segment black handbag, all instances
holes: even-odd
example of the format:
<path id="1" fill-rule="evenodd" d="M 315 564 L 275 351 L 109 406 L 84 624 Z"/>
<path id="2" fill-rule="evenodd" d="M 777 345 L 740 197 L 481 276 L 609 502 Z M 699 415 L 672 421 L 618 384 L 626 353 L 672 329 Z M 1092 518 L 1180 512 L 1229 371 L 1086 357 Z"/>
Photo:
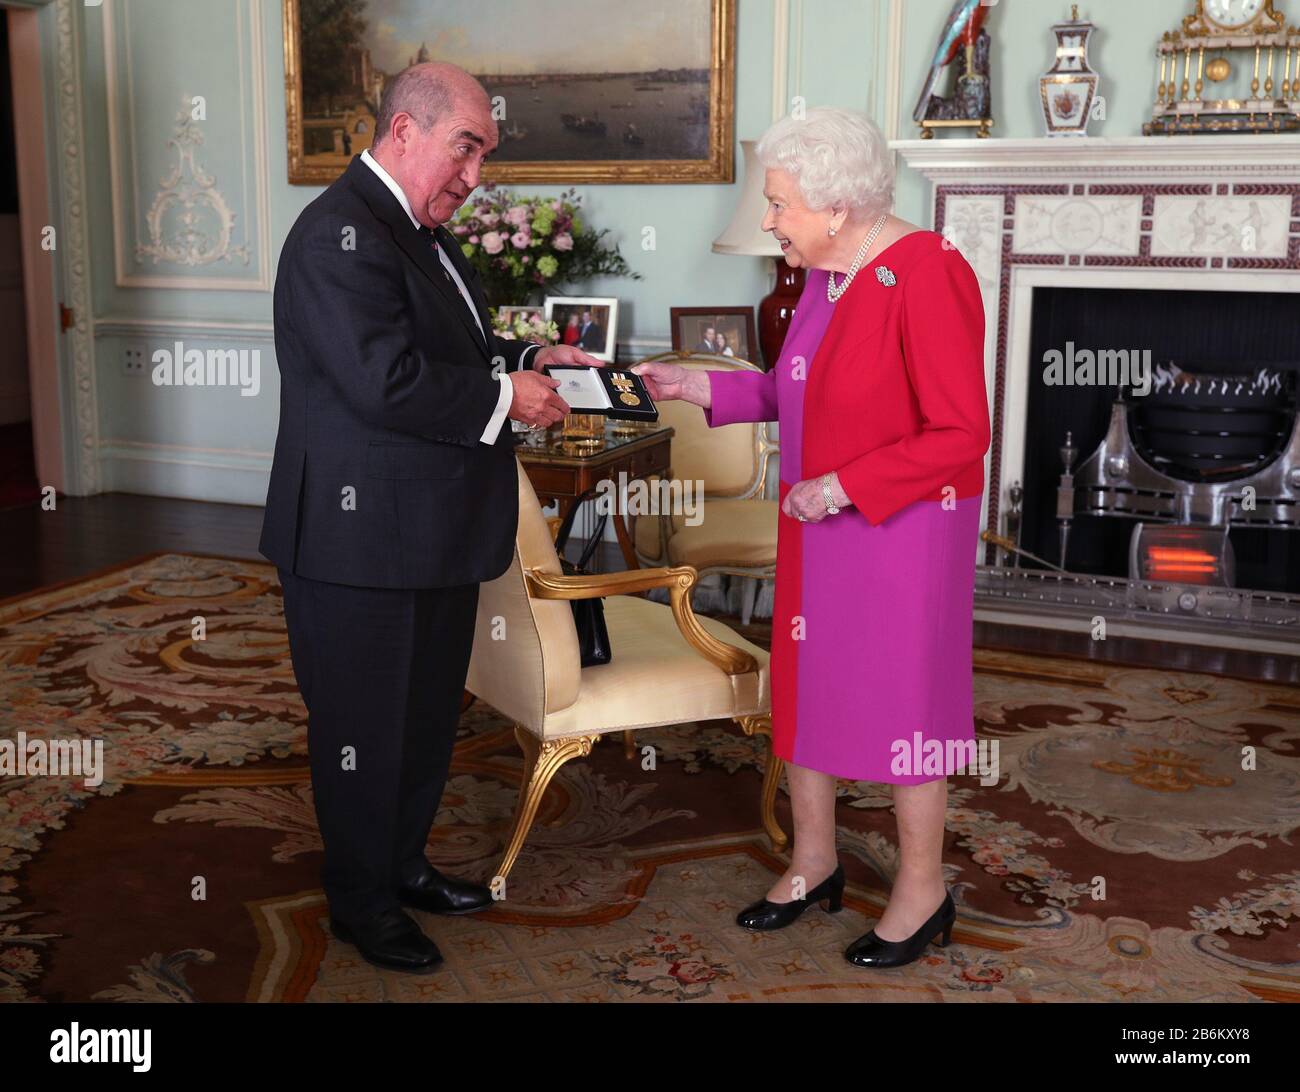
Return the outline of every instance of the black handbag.
<path id="1" fill-rule="evenodd" d="M 610 662 L 612 655 L 603 609 L 603 601 L 599 596 L 590 598 L 570 600 L 580 648 L 580 663 L 582 667 L 606 664 Z M 555 538 L 555 547 L 564 575 L 589 575 L 588 566 L 603 536 L 608 513 L 601 513 L 594 530 L 577 563 L 569 562 L 563 555 L 577 511 L 585 501 L 595 495 L 596 490 L 592 489 L 580 496 L 568 511 Z"/>

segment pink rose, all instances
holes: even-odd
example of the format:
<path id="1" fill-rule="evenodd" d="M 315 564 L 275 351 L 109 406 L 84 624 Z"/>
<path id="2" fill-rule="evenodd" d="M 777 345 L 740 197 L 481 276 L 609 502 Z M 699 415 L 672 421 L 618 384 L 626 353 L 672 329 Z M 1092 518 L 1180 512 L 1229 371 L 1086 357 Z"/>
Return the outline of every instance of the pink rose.
<path id="1" fill-rule="evenodd" d="M 524 255 L 521 260 L 522 263 L 525 264 L 529 263 L 531 259 L 529 255 Z"/>
<path id="2" fill-rule="evenodd" d="M 556 235 L 553 241 L 553 245 L 556 250 L 565 251 L 572 250 L 574 243 L 573 236 L 566 231 Z"/>
<path id="3" fill-rule="evenodd" d="M 470 235 L 468 241 L 471 245 L 477 245 L 480 241 L 479 235 Z"/>
<path id="4" fill-rule="evenodd" d="M 517 205 L 512 207 L 504 214 L 504 218 L 507 223 L 520 227 L 529 222 L 529 211 L 526 205 Z"/>
<path id="5" fill-rule="evenodd" d="M 465 235 L 469 229 L 466 225 L 460 224 L 454 226 L 452 229 L 453 233 L 457 235 Z"/>
<path id="6" fill-rule="evenodd" d="M 510 242 L 518 249 L 523 249 L 527 248 L 531 240 L 530 235 L 525 230 L 521 230 L 514 233 L 510 238 Z"/>
<path id="7" fill-rule="evenodd" d="M 488 212 L 480 216 L 482 224 L 487 227 L 492 227 L 499 223 L 501 219 L 500 213 L 495 212 Z"/>
<path id="8" fill-rule="evenodd" d="M 489 254 L 496 254 L 501 252 L 504 248 L 504 239 L 502 234 L 496 231 L 492 231 L 482 235 L 482 244 L 485 251 Z"/>

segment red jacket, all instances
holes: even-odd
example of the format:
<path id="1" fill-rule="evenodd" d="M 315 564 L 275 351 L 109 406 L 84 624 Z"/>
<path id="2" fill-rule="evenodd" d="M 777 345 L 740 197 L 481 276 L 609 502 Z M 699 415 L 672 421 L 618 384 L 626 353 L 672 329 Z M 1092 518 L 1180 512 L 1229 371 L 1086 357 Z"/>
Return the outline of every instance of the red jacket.
<path id="1" fill-rule="evenodd" d="M 989 412 L 984 373 L 984 314 L 977 278 L 962 254 L 934 232 L 920 231 L 900 240 L 888 250 L 888 267 L 897 279 L 893 287 L 879 281 L 873 263 L 860 270 L 851 289 L 839 302 L 808 371 L 804 413 L 803 439 L 802 466 L 806 480 L 834 470 L 851 501 L 874 526 L 917 500 L 960 499 L 981 494 L 984 481 L 983 457 L 990 444 Z"/>

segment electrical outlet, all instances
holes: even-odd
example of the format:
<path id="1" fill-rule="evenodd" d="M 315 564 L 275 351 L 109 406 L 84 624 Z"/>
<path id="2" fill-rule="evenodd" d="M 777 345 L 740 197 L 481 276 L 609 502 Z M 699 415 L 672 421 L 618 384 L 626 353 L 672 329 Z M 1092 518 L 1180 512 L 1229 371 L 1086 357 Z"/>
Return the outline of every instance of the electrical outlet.
<path id="1" fill-rule="evenodd" d="M 146 369 L 147 349 L 141 345 L 131 345 L 124 348 L 123 363 L 123 370 L 125 375 L 131 377 L 140 377 L 145 375 Z"/>

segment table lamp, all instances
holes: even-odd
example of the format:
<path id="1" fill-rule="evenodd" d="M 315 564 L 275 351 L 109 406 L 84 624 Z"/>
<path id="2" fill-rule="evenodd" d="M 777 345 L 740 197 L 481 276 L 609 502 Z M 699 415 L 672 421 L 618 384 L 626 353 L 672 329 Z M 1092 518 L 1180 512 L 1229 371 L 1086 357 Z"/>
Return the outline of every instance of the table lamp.
<path id="1" fill-rule="evenodd" d="M 779 357 L 796 304 L 804 286 L 805 274 L 803 268 L 792 268 L 784 262 L 783 254 L 773 235 L 760 228 L 768 205 L 763 193 L 765 171 L 755 155 L 755 141 L 740 141 L 744 159 L 744 179 L 739 203 L 730 223 L 711 245 L 715 253 L 769 257 L 775 259 L 776 278 L 773 290 L 758 305 L 758 335 L 765 368 L 771 369 Z"/>

